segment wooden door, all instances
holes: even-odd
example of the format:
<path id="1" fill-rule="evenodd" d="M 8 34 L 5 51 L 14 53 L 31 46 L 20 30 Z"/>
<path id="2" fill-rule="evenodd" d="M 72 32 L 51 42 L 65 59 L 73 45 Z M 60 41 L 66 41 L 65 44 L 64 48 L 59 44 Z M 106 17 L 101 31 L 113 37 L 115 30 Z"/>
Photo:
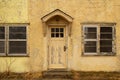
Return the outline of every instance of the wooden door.
<path id="1" fill-rule="evenodd" d="M 66 64 L 67 60 L 66 62 L 66 48 L 67 50 L 66 45 L 66 32 L 65 27 L 50 27 L 49 30 L 49 59 L 48 57 L 49 64 L 49 68 L 56 68 L 54 69 L 59 68 L 66 68 L 67 67 Z"/>

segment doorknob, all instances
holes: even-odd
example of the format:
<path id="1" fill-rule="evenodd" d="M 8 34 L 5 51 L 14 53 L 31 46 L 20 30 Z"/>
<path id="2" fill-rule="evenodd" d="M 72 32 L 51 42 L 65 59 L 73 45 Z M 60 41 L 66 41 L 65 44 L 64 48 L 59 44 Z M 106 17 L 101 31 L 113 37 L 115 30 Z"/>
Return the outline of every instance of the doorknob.
<path id="1" fill-rule="evenodd" d="M 64 47 L 64 51 L 66 51 L 67 47 L 65 45 Z"/>

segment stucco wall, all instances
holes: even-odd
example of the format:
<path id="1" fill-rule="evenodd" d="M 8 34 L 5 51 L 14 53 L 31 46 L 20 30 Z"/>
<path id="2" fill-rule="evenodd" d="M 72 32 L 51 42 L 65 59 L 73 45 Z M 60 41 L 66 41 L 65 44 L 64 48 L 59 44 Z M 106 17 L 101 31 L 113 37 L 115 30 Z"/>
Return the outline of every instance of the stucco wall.
<path id="1" fill-rule="evenodd" d="M 27 23 L 29 22 L 28 17 L 28 4 L 27 0 L 0 0 L 0 23 L 2 25 L 1 23 L 4 23 L 9 25 L 11 22 L 11 24 L 14 23 L 12 24 L 17 23 Z M 29 71 L 30 69 L 29 65 L 30 65 L 28 61 L 29 58 L 27 57 L 0 57 L 0 66 L 1 64 L 0 69 L 0 71 L 5 72 L 3 71 L 7 71 L 20 72 Z"/>
<path id="2" fill-rule="evenodd" d="M 69 56 L 69 60 L 68 58 L 70 68 L 75 70 L 90 71 L 119 71 L 120 60 L 119 57 L 120 53 L 119 44 L 119 25 L 120 27 L 119 18 L 119 11 L 120 7 L 119 6 L 120 4 L 118 0 L 90 0 L 92 1 L 86 0 L 70 0 L 72 1 L 64 0 L 65 1 L 57 0 L 31 0 L 30 8 L 29 13 L 31 13 L 30 17 L 31 27 L 34 26 L 33 31 L 37 30 L 36 29 L 40 30 L 35 33 L 39 34 L 39 37 L 40 38 L 35 41 L 44 43 L 40 44 L 41 46 L 45 45 L 46 41 L 45 40 L 46 37 L 43 37 L 42 32 L 42 23 L 40 19 L 40 18 L 49 13 L 55 10 L 55 9 L 59 9 L 68 14 L 72 17 L 74 18 L 72 26 L 72 34 L 69 41 L 69 46 L 73 46 L 72 47 L 68 49 L 70 50 L 68 54 Z M 115 22 L 117 23 L 115 29 L 116 27 L 116 56 L 86 56 L 88 57 L 82 56 L 82 44 L 81 24 L 79 24 L 83 22 Z M 38 47 L 36 46 L 40 43 L 34 43 L 35 47 Z M 37 34 L 33 34 L 31 31 L 31 36 L 34 35 L 34 36 Z M 46 56 L 46 52 L 44 48 L 44 52 Z M 46 60 L 45 56 L 44 58 L 44 62 Z M 37 37 L 38 39 L 38 36 L 36 36 L 35 40 Z"/>
<path id="3" fill-rule="evenodd" d="M 0 0 L 0 22 L 3 23 L 23 23 L 28 22 L 28 7 L 27 0 Z"/>
<path id="4" fill-rule="evenodd" d="M 120 4 L 119 0 L 69 0 L 28 0 L 28 3 L 27 0 L 0 0 L 0 22 L 3 23 L 23 23 L 30 22 L 30 24 L 28 27 L 28 52 L 30 55 L 30 57 L 4 57 L 0 57 L 0 60 L 2 64 L 4 64 L 0 70 L 5 71 L 6 67 L 5 65 L 6 60 L 12 59 L 16 59 L 14 63 L 12 64 L 11 71 L 19 72 L 30 71 L 37 71 L 46 70 L 47 68 L 47 49 L 46 51 L 47 45 L 47 37 L 43 37 L 43 30 L 41 18 L 47 14 L 55 10 L 55 9 L 59 9 L 74 18 L 73 21 L 71 33 L 72 33 L 70 38 L 69 36 L 68 58 L 69 68 L 73 70 L 92 71 L 120 71 L 120 45 L 119 47 L 120 41 L 120 37 L 119 32 L 120 28 L 120 24 L 119 20 L 120 20 L 119 16 L 120 10 Z M 116 29 L 116 56 L 82 56 L 82 43 L 81 24 L 79 24 L 83 22 L 115 22 L 117 23 L 115 27 Z"/>

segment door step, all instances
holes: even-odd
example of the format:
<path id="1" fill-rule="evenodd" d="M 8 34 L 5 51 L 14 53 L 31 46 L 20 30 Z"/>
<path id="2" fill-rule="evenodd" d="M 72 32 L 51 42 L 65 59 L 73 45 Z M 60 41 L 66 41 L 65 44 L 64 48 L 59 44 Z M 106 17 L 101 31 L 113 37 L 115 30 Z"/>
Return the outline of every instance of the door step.
<path id="1" fill-rule="evenodd" d="M 59 70 L 61 69 L 57 70 L 53 70 L 43 71 L 42 76 L 43 74 L 43 79 L 41 80 L 72 80 L 73 75 L 71 71 L 63 70 Z"/>
<path id="2" fill-rule="evenodd" d="M 41 79 L 44 80 L 74 80 L 72 79 L 61 79 L 55 78 L 57 79 Z"/>

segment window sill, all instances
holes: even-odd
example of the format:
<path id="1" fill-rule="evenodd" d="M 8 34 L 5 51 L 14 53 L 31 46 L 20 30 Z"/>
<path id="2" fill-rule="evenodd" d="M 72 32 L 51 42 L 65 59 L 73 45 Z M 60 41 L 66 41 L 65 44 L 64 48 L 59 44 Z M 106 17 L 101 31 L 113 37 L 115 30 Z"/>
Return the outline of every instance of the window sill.
<path id="1" fill-rule="evenodd" d="M 116 56 L 116 54 L 114 53 L 108 54 L 110 53 L 106 54 L 82 54 L 82 56 Z"/>
<path id="2" fill-rule="evenodd" d="M 0 55 L 0 57 L 31 57 L 28 55 Z"/>

